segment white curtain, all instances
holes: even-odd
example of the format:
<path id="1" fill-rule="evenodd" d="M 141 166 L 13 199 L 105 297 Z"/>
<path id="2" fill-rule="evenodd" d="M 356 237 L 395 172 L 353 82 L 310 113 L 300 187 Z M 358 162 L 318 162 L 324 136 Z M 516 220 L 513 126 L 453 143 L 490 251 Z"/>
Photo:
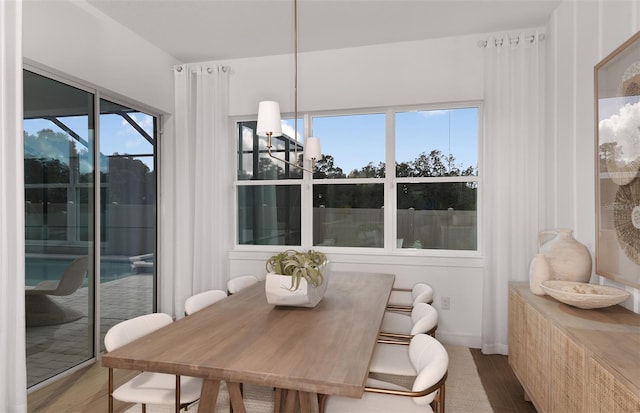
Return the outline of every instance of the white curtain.
<path id="1" fill-rule="evenodd" d="M 0 412 L 27 412 L 26 387 L 26 373 L 24 305 L 24 186 L 22 124 L 22 1 L 18 0 L 0 1 L 0 104 Z"/>
<path id="2" fill-rule="evenodd" d="M 171 229 L 162 236 L 163 252 L 170 254 L 170 258 L 162 262 L 170 268 L 164 268 L 162 277 L 171 277 L 173 311 L 178 318 L 184 314 L 184 300 L 191 295 L 209 289 L 225 289 L 228 278 L 228 253 L 232 238 L 231 225 L 233 221 L 231 172 L 234 164 L 228 125 L 228 91 L 229 67 L 216 65 L 211 67 L 182 65 L 174 67 L 175 91 L 175 134 L 171 142 L 164 144 L 163 155 L 173 157 L 167 164 L 171 170 L 169 180 L 173 188 L 170 193 L 173 213 L 162 220 L 162 227 L 172 221 Z"/>
<path id="3" fill-rule="evenodd" d="M 541 199 L 541 165 L 543 153 L 545 70 L 544 57 L 544 42 L 540 42 L 541 32 L 521 33 L 517 36 L 498 36 L 488 39 L 485 52 L 485 112 L 483 172 L 483 247 L 485 258 L 483 286 L 482 351 L 488 353 L 508 354 L 508 287 L 510 281 L 527 281 L 530 261 L 536 253 Z"/>

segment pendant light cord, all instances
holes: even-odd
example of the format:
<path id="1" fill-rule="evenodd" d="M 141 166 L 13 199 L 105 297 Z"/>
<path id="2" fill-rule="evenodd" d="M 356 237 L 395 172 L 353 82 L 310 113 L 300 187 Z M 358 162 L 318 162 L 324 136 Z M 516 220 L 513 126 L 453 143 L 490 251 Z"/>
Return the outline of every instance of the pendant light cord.
<path id="1" fill-rule="evenodd" d="M 297 0 L 293 0 L 293 18 L 294 24 L 293 28 L 294 34 L 294 136 L 295 140 L 294 153 L 295 159 L 294 163 L 298 166 L 298 143 L 297 134 L 298 112 L 298 17 Z"/>

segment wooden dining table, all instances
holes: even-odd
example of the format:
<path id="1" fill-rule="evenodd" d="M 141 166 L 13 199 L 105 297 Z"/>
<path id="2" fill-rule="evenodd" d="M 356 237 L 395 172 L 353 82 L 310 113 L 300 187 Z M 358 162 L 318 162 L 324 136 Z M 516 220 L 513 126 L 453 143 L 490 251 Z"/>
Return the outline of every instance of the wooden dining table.
<path id="1" fill-rule="evenodd" d="M 241 390 L 241 382 L 281 389 L 275 394 L 286 395 L 282 404 L 285 412 L 317 413 L 319 408 L 318 395 L 335 395 L 358 398 L 362 397 L 372 355 L 386 306 L 394 281 L 395 275 L 359 272 L 332 272 L 328 278 L 329 282 L 324 298 L 315 308 L 273 306 L 267 303 L 263 281 L 102 356 L 102 365 L 106 367 L 166 373 L 204 378 L 198 412 L 214 412 L 221 382 L 225 380 L 234 413 L 245 413 Z"/>

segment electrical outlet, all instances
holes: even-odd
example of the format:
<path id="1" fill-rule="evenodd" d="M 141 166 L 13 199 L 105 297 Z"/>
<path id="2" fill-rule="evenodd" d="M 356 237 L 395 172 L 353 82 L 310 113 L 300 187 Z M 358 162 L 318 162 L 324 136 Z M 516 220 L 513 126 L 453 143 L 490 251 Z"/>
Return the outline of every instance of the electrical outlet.
<path id="1" fill-rule="evenodd" d="M 444 310 L 449 310 L 450 308 L 450 297 L 442 297 L 441 300 L 441 309 Z"/>

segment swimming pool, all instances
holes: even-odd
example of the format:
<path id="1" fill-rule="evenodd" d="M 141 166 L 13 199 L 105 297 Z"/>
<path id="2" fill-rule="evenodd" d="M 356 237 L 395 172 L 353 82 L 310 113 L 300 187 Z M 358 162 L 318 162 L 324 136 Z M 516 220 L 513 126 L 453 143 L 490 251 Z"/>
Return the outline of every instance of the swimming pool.
<path id="1" fill-rule="evenodd" d="M 49 280 L 59 280 L 63 272 L 67 266 L 75 257 L 57 257 L 53 256 L 49 257 L 27 257 L 25 259 L 25 285 L 29 286 L 33 286 L 42 281 Z M 100 279 L 102 283 L 122 278 L 134 274 L 128 258 L 103 258 L 101 261 L 100 271 L 101 275 Z M 84 287 L 88 285 L 86 278 L 82 286 Z"/>

